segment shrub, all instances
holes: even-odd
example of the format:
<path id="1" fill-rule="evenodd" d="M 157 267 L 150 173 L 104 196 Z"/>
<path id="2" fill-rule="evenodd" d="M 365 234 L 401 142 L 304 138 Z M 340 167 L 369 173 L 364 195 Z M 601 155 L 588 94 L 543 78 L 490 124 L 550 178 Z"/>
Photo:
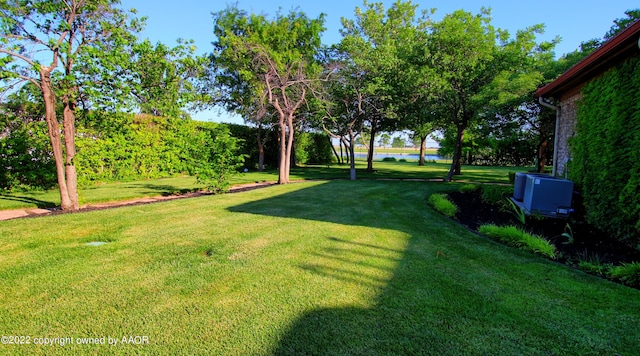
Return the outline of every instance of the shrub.
<path id="1" fill-rule="evenodd" d="M 588 273 L 600 276 L 604 276 L 608 274 L 612 268 L 610 264 L 606 264 L 590 261 L 579 261 L 577 267 L 582 270 Z"/>
<path id="2" fill-rule="evenodd" d="M 611 269 L 610 274 L 611 278 L 618 279 L 625 284 L 634 287 L 640 287 L 640 262 L 634 262 L 632 263 L 624 263 L 620 266 L 616 266 Z"/>
<path id="3" fill-rule="evenodd" d="M 508 245 L 543 255 L 552 259 L 558 258 L 558 253 L 554 245 L 542 237 L 530 234 L 514 226 L 509 226 L 501 227 L 491 224 L 483 225 L 477 230 L 482 234 L 498 240 Z"/>
<path id="4" fill-rule="evenodd" d="M 473 184 L 466 184 L 462 186 L 461 186 L 459 190 L 459 191 L 464 193 L 468 192 L 472 192 L 477 191 L 480 187 L 479 185 Z"/>
<path id="5" fill-rule="evenodd" d="M 504 203 L 504 199 L 512 193 L 512 187 L 508 186 L 495 185 L 487 184 L 482 185 L 481 198 L 483 202 L 487 203 L 500 205 Z"/>
<path id="6" fill-rule="evenodd" d="M 449 200 L 445 194 L 441 194 L 433 194 L 430 196 L 428 201 L 431 206 L 437 211 L 448 217 L 454 217 L 458 210 L 457 206 L 456 206 Z"/>
<path id="7" fill-rule="evenodd" d="M 0 190 L 25 189 L 48 189 L 56 185 L 56 179 L 55 162 L 52 155 L 45 122 L 28 122 L 13 128 L 8 125 L 0 135 L 0 183 Z"/>
<path id="8" fill-rule="evenodd" d="M 223 125 L 213 125 L 207 133 L 206 149 L 195 171 L 198 183 L 204 184 L 209 191 L 218 194 L 226 192 L 230 185 L 230 178 L 234 175 L 238 173 L 238 169 L 244 165 L 245 155 L 238 152 L 238 139 L 231 136 L 228 128 Z"/>
<path id="9" fill-rule="evenodd" d="M 395 162 L 398 160 L 394 157 L 385 157 L 381 160 L 384 162 Z"/>
<path id="10" fill-rule="evenodd" d="M 296 163 L 305 164 L 323 164 L 330 163 L 333 157 L 333 152 L 331 146 L 331 142 L 327 135 L 323 133 L 314 133 L 302 132 L 296 135 L 295 146 Z"/>

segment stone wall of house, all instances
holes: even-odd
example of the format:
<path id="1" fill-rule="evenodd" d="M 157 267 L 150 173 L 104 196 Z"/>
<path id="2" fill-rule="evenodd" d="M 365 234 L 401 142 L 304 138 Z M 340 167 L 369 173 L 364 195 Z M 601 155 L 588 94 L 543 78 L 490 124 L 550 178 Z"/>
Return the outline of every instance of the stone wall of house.
<path id="1" fill-rule="evenodd" d="M 561 101 L 560 106 L 560 112 L 558 130 L 558 138 L 556 175 L 560 177 L 565 177 L 567 172 L 566 165 L 570 158 L 570 153 L 568 144 L 568 140 L 575 135 L 575 130 L 577 119 L 577 102 L 581 97 L 580 92 Z"/>

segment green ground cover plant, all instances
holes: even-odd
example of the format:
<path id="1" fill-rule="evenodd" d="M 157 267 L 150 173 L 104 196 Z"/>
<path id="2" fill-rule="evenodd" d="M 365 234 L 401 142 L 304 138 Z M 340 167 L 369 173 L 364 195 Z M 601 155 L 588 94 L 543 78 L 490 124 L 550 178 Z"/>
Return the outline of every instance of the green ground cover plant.
<path id="1" fill-rule="evenodd" d="M 515 226 L 498 226 L 491 224 L 479 226 L 478 231 L 482 234 L 499 240 L 505 244 L 543 255 L 549 258 L 554 259 L 558 257 L 555 247 L 547 240 L 541 236 L 533 235 Z"/>
<path id="2" fill-rule="evenodd" d="M 447 198 L 446 194 L 438 193 L 437 194 L 433 194 L 429 197 L 428 201 L 431 206 L 437 211 L 448 217 L 454 217 L 458 209 L 455 204 L 454 204 Z"/>
<path id="3" fill-rule="evenodd" d="M 632 263 L 624 263 L 620 266 L 611 267 L 610 274 L 612 278 L 620 279 L 624 283 L 628 285 L 636 287 L 640 287 L 640 263 L 636 262 Z"/>
<path id="4" fill-rule="evenodd" d="M 640 291 L 579 272 L 526 252 L 512 249 L 475 234 L 426 206 L 425 197 L 451 189 L 450 185 L 419 181 L 334 180 L 288 184 L 234 194 L 217 195 L 96 211 L 0 222 L 0 317 L 3 335 L 70 338 L 73 342 L 53 346 L 0 344 L 0 354 L 24 355 L 43 354 L 301 354 L 634 354 L 640 347 Z M 89 337 L 118 339 L 118 345 L 80 345 L 78 339 Z M 122 337 L 145 336 L 148 342 L 137 345 L 122 343 Z M 107 242 L 93 247 L 90 242 Z"/>

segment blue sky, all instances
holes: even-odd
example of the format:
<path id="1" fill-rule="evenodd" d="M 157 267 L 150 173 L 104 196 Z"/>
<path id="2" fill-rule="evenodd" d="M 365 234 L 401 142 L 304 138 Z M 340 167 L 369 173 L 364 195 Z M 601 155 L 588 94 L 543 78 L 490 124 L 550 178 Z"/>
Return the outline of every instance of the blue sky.
<path id="1" fill-rule="evenodd" d="M 557 36 L 561 37 L 562 41 L 556 48 L 556 56 L 576 50 L 581 42 L 595 38 L 602 38 L 613 24 L 613 20 L 624 17 L 624 11 L 640 7 L 637 0 L 542 0 L 533 1 L 512 0 L 413 0 L 419 9 L 437 8 L 433 19 L 437 20 L 460 8 L 477 14 L 483 6 L 492 8 L 492 24 L 513 34 L 519 29 L 541 23 L 546 25 L 545 34 L 540 36 L 538 40 L 550 40 Z M 146 29 L 141 36 L 154 42 L 162 42 L 168 45 L 175 45 L 178 38 L 193 39 L 198 47 L 198 53 L 208 53 L 212 51 L 211 43 L 214 39 L 212 32 L 213 26 L 211 13 L 222 10 L 236 1 L 202 0 L 122 0 L 122 7 L 127 9 L 134 8 L 138 10 L 138 15 L 148 17 Z M 340 42 L 341 17 L 352 18 L 356 7 L 362 7 L 363 0 L 316 0 L 312 1 L 270 0 L 238 0 L 237 4 L 239 8 L 256 13 L 263 13 L 272 16 L 280 9 L 285 13 L 292 9 L 296 8 L 314 18 L 321 13 L 326 13 L 326 30 L 322 37 L 324 45 Z M 225 113 L 219 114 L 216 110 L 193 114 L 194 119 L 241 123 L 241 119 L 232 117 Z M 389 7 L 394 1 L 384 0 L 385 7 Z"/>

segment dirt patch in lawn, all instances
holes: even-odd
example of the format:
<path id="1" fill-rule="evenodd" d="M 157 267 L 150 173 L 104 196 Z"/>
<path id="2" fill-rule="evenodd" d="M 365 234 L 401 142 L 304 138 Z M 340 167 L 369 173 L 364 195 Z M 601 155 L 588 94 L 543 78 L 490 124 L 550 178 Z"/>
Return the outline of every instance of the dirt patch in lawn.
<path id="1" fill-rule="evenodd" d="M 455 217 L 457 221 L 471 230 L 477 232 L 479 226 L 486 224 L 494 224 L 500 226 L 512 225 L 521 227 L 526 231 L 546 238 L 554 245 L 561 254 L 557 261 L 576 268 L 584 261 L 594 264 L 603 265 L 610 264 L 616 266 L 623 263 L 640 262 L 640 251 L 621 242 L 604 233 L 586 222 L 579 211 L 566 220 L 528 216 L 523 227 L 513 213 L 497 204 L 493 204 L 483 201 L 479 190 L 467 192 L 449 192 L 449 198 L 458 208 L 458 212 Z M 568 235 L 569 231 L 573 237 L 573 242 L 569 241 Z"/>

